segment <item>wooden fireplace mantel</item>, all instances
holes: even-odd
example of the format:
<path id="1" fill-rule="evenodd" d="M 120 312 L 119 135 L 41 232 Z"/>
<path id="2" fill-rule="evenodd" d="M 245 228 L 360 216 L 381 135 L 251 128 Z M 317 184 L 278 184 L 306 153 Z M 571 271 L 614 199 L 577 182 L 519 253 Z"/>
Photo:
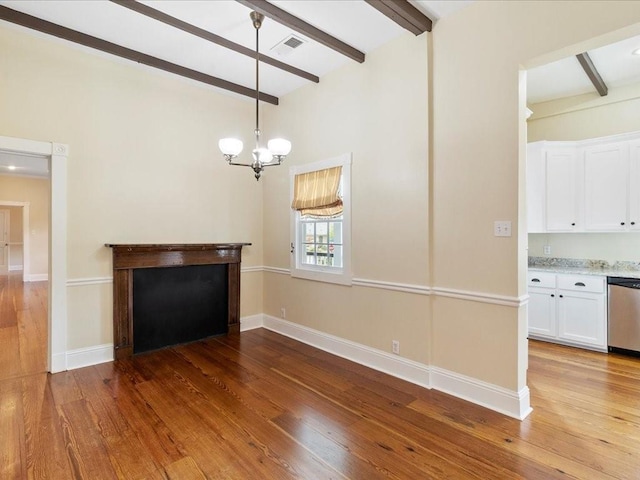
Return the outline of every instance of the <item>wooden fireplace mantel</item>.
<path id="1" fill-rule="evenodd" d="M 228 264 L 228 334 L 240 333 L 240 267 L 242 246 L 252 245 L 248 243 L 226 243 L 224 244 L 104 244 L 113 251 L 113 318 L 114 356 L 116 360 L 132 356 L 134 343 L 133 332 L 133 270 L 139 268 L 172 267 L 195 265 Z"/>

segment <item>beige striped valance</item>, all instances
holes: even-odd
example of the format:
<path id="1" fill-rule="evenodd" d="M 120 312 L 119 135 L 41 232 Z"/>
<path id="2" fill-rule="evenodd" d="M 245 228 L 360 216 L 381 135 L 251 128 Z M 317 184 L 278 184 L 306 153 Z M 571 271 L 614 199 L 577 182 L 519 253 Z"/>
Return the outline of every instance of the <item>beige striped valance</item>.
<path id="1" fill-rule="evenodd" d="M 343 205 L 342 200 L 339 196 L 339 190 L 342 173 L 342 166 L 330 168 L 296 175 L 294 183 L 294 198 L 292 204 L 292 208 L 299 211 L 302 216 L 327 217 L 333 217 L 341 215 L 343 210 Z"/>

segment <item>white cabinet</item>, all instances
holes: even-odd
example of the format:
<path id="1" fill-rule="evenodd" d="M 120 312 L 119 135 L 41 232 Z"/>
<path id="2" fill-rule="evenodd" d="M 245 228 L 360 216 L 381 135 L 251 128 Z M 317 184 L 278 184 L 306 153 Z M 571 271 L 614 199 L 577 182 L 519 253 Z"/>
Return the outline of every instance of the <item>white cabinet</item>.
<path id="1" fill-rule="evenodd" d="M 578 226 L 578 172 L 577 155 L 574 148 L 550 148 L 545 150 L 545 160 L 546 206 L 545 210 L 546 224 L 546 230 L 552 232 L 567 232 L 574 231 Z"/>
<path id="2" fill-rule="evenodd" d="M 529 337 L 603 351 L 607 351 L 606 330 L 606 277 L 600 276 L 558 274 L 530 271 L 528 277 L 530 299 L 528 309 Z"/>
<path id="3" fill-rule="evenodd" d="M 628 229 L 630 221 L 629 217 L 630 195 L 630 178 L 629 145 L 625 143 L 615 143 L 603 145 L 585 147 L 584 152 L 585 200 L 585 230 L 590 231 L 624 231 Z"/>
<path id="4" fill-rule="evenodd" d="M 528 229 L 529 233 L 560 232 L 607 232 L 640 231 L 640 132 L 581 141 L 567 142 L 544 141 L 527 144 L 527 197 Z"/>

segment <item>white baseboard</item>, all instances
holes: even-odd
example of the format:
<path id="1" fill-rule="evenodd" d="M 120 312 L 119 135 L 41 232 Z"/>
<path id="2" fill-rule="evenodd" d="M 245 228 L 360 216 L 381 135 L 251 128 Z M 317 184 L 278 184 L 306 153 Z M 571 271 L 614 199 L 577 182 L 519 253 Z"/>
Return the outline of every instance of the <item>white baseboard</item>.
<path id="1" fill-rule="evenodd" d="M 241 332 L 263 327 L 263 320 L 264 314 L 257 314 L 249 316 L 242 317 L 240 321 L 240 330 Z"/>
<path id="2" fill-rule="evenodd" d="M 526 386 L 519 392 L 511 390 L 434 366 L 429 366 L 353 342 L 268 315 L 262 315 L 263 327 L 336 355 L 427 388 L 432 388 L 512 417 L 522 420 L 531 412 L 529 390 Z M 258 328 L 256 317 L 251 328 Z"/>
<path id="3" fill-rule="evenodd" d="M 432 388 L 477 404 L 518 419 L 522 420 L 531 413 L 529 390 L 526 386 L 519 392 L 509 390 L 499 386 L 482 381 L 431 365 L 431 372 Z"/>
<path id="4" fill-rule="evenodd" d="M 430 389 L 429 367 L 423 364 L 331 335 L 271 316 L 264 315 L 264 328 L 268 329 L 344 358 Z"/>
<path id="5" fill-rule="evenodd" d="M 67 358 L 66 353 L 62 353 L 54 354 L 52 356 L 50 368 L 50 373 L 57 373 L 62 372 L 67 370 L 66 360 Z"/>
<path id="6" fill-rule="evenodd" d="M 22 271 L 23 269 L 23 265 L 9 265 L 9 271 Z"/>
<path id="7" fill-rule="evenodd" d="M 66 366 L 68 370 L 70 370 L 103 363 L 114 360 L 113 351 L 113 344 L 105 344 L 92 347 L 71 350 L 66 352 Z"/>
<path id="8" fill-rule="evenodd" d="M 47 273 L 43 273 L 45 274 L 31 274 L 27 276 L 26 281 L 29 282 L 48 281 L 48 277 L 49 277 Z"/>

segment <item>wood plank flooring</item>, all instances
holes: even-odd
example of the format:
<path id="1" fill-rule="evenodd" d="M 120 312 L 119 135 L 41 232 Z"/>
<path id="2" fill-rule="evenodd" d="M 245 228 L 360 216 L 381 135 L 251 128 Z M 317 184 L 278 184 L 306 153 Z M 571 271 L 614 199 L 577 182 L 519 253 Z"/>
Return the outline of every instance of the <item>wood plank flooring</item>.
<path id="1" fill-rule="evenodd" d="M 640 359 L 608 355 L 531 341 L 529 383 L 534 411 L 523 423 L 439 392 L 426 390 L 262 329 L 150 353 L 125 360 L 52 375 L 44 373 L 46 290 L 41 284 L 28 284 L 24 293 L 11 280 L 0 285 L 0 479 L 368 479 L 640 479 Z"/>

